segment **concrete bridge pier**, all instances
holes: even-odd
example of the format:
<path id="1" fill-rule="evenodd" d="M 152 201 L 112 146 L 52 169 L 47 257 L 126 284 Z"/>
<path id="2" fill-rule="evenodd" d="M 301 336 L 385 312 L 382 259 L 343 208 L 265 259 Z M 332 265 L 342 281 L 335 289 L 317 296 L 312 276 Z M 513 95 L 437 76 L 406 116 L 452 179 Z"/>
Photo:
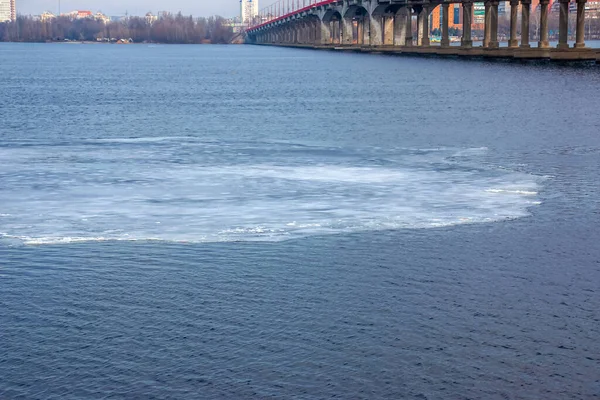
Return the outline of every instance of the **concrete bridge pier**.
<path id="1" fill-rule="evenodd" d="M 491 27 L 491 12 L 490 14 L 491 2 L 487 0 L 484 4 L 485 8 L 484 21 L 484 30 L 483 47 L 488 49 L 491 38 L 490 25 Z"/>
<path id="2" fill-rule="evenodd" d="M 320 37 L 319 43 L 323 45 L 332 43 L 331 39 L 332 37 L 331 26 L 330 21 L 323 21 L 321 20 L 319 24 L 320 30 L 319 38 Z"/>
<path id="3" fill-rule="evenodd" d="M 462 47 L 468 48 L 472 48 L 472 31 L 471 33 L 472 18 L 473 4 L 470 0 L 462 3 L 463 19 L 463 33 L 462 37 L 461 42 Z"/>
<path id="4" fill-rule="evenodd" d="M 576 48 L 585 48 L 584 36 L 585 30 L 585 6 L 586 0 L 577 0 L 577 17 L 576 22 L 577 20 L 576 33 L 576 42 L 574 46 Z"/>
<path id="5" fill-rule="evenodd" d="M 383 38 L 382 25 L 383 15 L 377 14 L 369 13 L 369 44 L 373 46 L 379 46 L 383 44 Z"/>
<path id="6" fill-rule="evenodd" d="M 508 47 L 513 48 L 518 47 L 517 30 L 518 18 L 518 10 L 519 0 L 510 0 L 511 13 L 510 18 L 510 36 L 508 44 Z"/>
<path id="7" fill-rule="evenodd" d="M 394 45 L 395 38 L 394 31 L 394 22 L 395 18 L 394 14 L 386 14 L 382 16 L 383 20 L 383 44 L 389 46 Z"/>
<path id="8" fill-rule="evenodd" d="M 442 36 L 441 41 L 440 43 L 441 47 L 449 47 L 450 45 L 449 34 L 449 6 L 451 6 L 447 3 L 443 3 L 442 6 Z"/>
<path id="9" fill-rule="evenodd" d="M 298 42 L 301 44 L 307 44 L 306 31 L 306 21 L 302 20 L 300 20 L 299 23 L 299 37 Z"/>
<path id="10" fill-rule="evenodd" d="M 295 23 L 290 23 L 290 42 L 291 44 L 295 44 L 298 43 L 298 33 L 297 24 Z"/>
<path id="11" fill-rule="evenodd" d="M 345 15 L 341 20 L 342 26 L 342 44 L 347 45 L 352 45 L 354 42 L 354 33 L 353 16 L 349 15 Z"/>
<path id="12" fill-rule="evenodd" d="M 370 26 L 369 19 L 367 16 L 363 16 L 360 21 L 360 34 L 358 34 L 359 39 L 361 44 L 364 45 L 369 45 L 370 43 Z"/>
<path id="13" fill-rule="evenodd" d="M 549 0 L 540 0 L 540 39 L 538 43 L 538 48 L 549 48 L 548 27 L 548 18 L 549 4 Z"/>
<path id="14" fill-rule="evenodd" d="M 569 0 L 559 0 L 560 11 L 559 12 L 559 42 L 557 46 L 558 49 L 569 49 L 568 40 L 568 25 L 569 15 L 568 17 L 569 11 Z"/>
<path id="15" fill-rule="evenodd" d="M 521 43 L 520 48 L 530 48 L 529 39 L 530 17 L 531 0 L 521 0 Z"/>
<path id="16" fill-rule="evenodd" d="M 411 29 L 409 24 L 410 12 L 409 7 L 401 7 L 396 13 L 394 17 L 394 45 L 399 46 L 405 46 L 409 45 L 409 40 L 408 38 L 413 35 L 408 31 Z M 410 38 L 411 43 L 413 38 Z"/>
<path id="17" fill-rule="evenodd" d="M 429 14 L 427 6 L 425 5 L 415 7 L 417 14 L 417 46 L 430 46 L 429 33 Z"/>
<path id="18" fill-rule="evenodd" d="M 499 48 L 498 33 L 498 13 L 499 1 L 492 1 L 490 4 L 490 40 L 488 44 L 489 48 L 495 49 Z M 550 1 L 546 0 L 544 1 Z"/>
<path id="19" fill-rule="evenodd" d="M 331 39 L 333 44 L 337 44 L 337 45 L 341 44 L 341 19 L 335 19 L 331 21 L 331 31 L 332 37 Z"/>

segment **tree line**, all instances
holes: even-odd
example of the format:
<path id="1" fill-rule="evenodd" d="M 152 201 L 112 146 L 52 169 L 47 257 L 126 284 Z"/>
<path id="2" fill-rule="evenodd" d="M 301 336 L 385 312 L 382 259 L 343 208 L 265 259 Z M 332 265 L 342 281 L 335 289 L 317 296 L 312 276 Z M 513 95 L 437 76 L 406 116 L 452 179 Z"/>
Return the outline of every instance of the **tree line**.
<path id="1" fill-rule="evenodd" d="M 108 23 L 89 18 L 83 19 L 73 19 L 62 16 L 43 21 L 29 16 L 18 16 L 15 22 L 0 23 L 0 42 L 41 42 L 70 40 L 75 41 L 89 41 L 117 39 L 131 39 L 135 42 L 147 42 L 171 44 L 229 43 L 234 35 L 232 28 L 226 24 L 226 20 L 222 17 L 194 18 L 190 16 L 184 16 L 180 13 L 176 15 L 166 16 L 152 22 L 144 17 L 131 17 L 121 21 L 112 21 Z"/>

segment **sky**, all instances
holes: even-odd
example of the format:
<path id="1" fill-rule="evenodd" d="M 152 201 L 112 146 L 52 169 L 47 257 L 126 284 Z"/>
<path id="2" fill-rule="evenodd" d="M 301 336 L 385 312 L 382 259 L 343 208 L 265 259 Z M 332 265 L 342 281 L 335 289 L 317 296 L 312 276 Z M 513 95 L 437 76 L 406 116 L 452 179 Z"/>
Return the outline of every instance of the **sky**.
<path id="1" fill-rule="evenodd" d="M 143 15 L 150 11 L 155 14 L 159 11 L 181 12 L 185 15 L 204 16 L 219 15 L 225 17 L 231 17 L 239 15 L 239 0 L 60 0 L 60 8 L 62 13 L 78 10 L 100 11 L 110 16 L 125 15 L 126 11 L 130 15 Z M 16 0 L 17 12 L 26 15 L 38 15 L 46 11 L 58 14 L 59 0 Z M 271 0 L 263 0 L 260 6 L 270 4 Z"/>

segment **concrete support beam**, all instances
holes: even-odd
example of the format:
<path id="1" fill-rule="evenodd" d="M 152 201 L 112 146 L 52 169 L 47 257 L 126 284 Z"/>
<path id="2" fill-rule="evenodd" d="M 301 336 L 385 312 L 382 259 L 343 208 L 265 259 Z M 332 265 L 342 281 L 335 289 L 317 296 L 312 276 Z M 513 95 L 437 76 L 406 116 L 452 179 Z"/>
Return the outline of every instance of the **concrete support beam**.
<path id="1" fill-rule="evenodd" d="M 409 7 L 411 6 L 407 7 L 406 20 L 407 18 L 406 27 L 406 46 L 412 46 L 413 44 L 413 40 L 412 19 L 412 15 L 413 11 L 411 7 Z"/>
<path id="2" fill-rule="evenodd" d="M 383 44 L 382 21 L 383 17 L 380 15 L 369 15 L 369 26 L 370 30 L 369 41 L 371 46 L 379 46 Z"/>
<path id="3" fill-rule="evenodd" d="M 442 36 L 441 41 L 440 43 L 441 47 L 449 47 L 450 45 L 449 34 L 449 8 L 450 4 L 446 3 L 442 4 Z"/>
<path id="4" fill-rule="evenodd" d="M 332 23 L 331 31 L 332 35 L 332 43 L 335 44 L 339 45 L 341 41 L 341 21 L 338 20 L 334 20 L 330 23 Z"/>
<path id="5" fill-rule="evenodd" d="M 577 0 L 577 12 L 576 39 L 575 48 L 585 48 L 584 36 L 585 30 L 585 6 L 586 0 Z"/>
<path id="6" fill-rule="evenodd" d="M 498 13 L 499 1 L 492 1 L 490 5 L 490 41 L 488 45 L 490 49 L 491 48 L 495 49 L 499 48 L 498 33 Z M 550 1 L 546 0 L 544 1 Z"/>
<path id="7" fill-rule="evenodd" d="M 471 31 L 472 21 L 473 2 L 462 2 L 463 12 L 463 33 L 461 43 L 462 46 L 466 48 L 472 48 L 472 35 Z"/>
<path id="8" fill-rule="evenodd" d="M 320 20 L 319 26 L 320 28 L 320 33 L 319 31 L 320 38 L 319 42 L 323 45 L 332 43 L 331 39 L 332 35 L 331 30 L 331 26 L 329 21 L 323 22 L 325 21 Z"/>
<path id="9" fill-rule="evenodd" d="M 427 6 L 424 5 L 417 8 L 417 46 L 429 46 L 429 23 L 428 19 L 429 15 L 428 11 Z"/>
<path id="10" fill-rule="evenodd" d="M 517 31 L 518 17 L 518 10 L 519 0 L 510 0 L 510 36 L 508 44 L 508 47 L 513 48 L 518 47 Z"/>
<path id="11" fill-rule="evenodd" d="M 361 45 L 363 44 L 364 34 L 364 29 L 363 22 L 361 19 L 357 19 L 356 22 L 356 44 Z"/>
<path id="12" fill-rule="evenodd" d="M 302 43 L 304 44 L 308 44 L 308 26 L 305 20 L 303 23 L 302 21 Z"/>
<path id="13" fill-rule="evenodd" d="M 559 0 L 560 4 L 559 23 L 559 42 L 557 46 L 558 49 L 569 49 L 568 40 L 568 27 L 569 15 L 568 17 L 569 9 L 569 0 Z"/>
<path id="14" fill-rule="evenodd" d="M 417 16 L 417 46 L 421 46 L 423 37 L 422 33 L 423 31 L 422 27 L 423 23 L 423 16 L 422 7 L 419 6 L 416 10 Z"/>
<path id="15" fill-rule="evenodd" d="M 491 2 L 487 1 L 486 1 L 484 5 L 485 5 L 484 28 L 484 32 L 483 47 L 488 49 L 491 38 L 491 11 L 490 13 L 491 6 Z"/>
<path id="16" fill-rule="evenodd" d="M 521 18 L 521 43 L 520 48 L 530 48 L 529 40 L 530 18 L 531 0 L 521 0 L 521 9 L 522 13 Z"/>
<path id="17" fill-rule="evenodd" d="M 362 20 L 362 44 L 365 45 L 369 45 L 371 44 L 370 37 L 370 18 L 366 15 Z"/>
<path id="18" fill-rule="evenodd" d="M 297 22 L 295 25 L 295 43 L 300 44 L 302 44 L 302 31 L 303 27 L 302 26 L 302 22 Z"/>
<path id="19" fill-rule="evenodd" d="M 383 17 L 383 44 L 386 45 L 393 45 L 394 43 L 394 16 L 388 15 L 387 15 Z"/>
<path id="20" fill-rule="evenodd" d="M 353 43 L 353 21 L 351 17 L 346 17 L 342 19 L 342 44 L 347 45 L 352 45 Z"/>
<path id="21" fill-rule="evenodd" d="M 421 31 L 422 29 L 421 36 L 421 46 L 429 46 L 430 44 L 429 31 L 429 10 L 428 6 L 424 5 L 422 10 L 421 12 L 422 18 Z"/>
<path id="22" fill-rule="evenodd" d="M 407 19 L 406 14 L 409 13 L 408 9 L 405 7 L 400 9 L 394 17 L 394 45 L 399 46 L 406 46 Z"/>
<path id="23" fill-rule="evenodd" d="M 548 18 L 549 4 L 549 0 L 540 0 L 540 39 L 538 43 L 538 48 L 549 48 L 548 27 Z"/>

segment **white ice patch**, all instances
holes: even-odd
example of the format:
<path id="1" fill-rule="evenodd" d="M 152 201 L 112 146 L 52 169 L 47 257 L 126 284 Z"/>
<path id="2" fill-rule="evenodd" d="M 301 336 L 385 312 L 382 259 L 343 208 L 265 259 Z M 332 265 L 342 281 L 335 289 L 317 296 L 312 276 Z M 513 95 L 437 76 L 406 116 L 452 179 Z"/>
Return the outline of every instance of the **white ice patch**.
<path id="1" fill-rule="evenodd" d="M 0 162 L 1 237 L 17 238 L 26 244 L 54 244 L 117 240 L 130 241 L 155 240 L 185 242 L 252 241 L 278 241 L 306 236 L 379 230 L 425 228 L 508 220 L 528 215 L 528 208 L 539 204 L 540 178 L 528 174 L 484 167 L 480 159 L 487 149 L 408 149 L 378 150 L 368 155 L 356 149 L 319 148 L 280 144 L 265 144 L 264 148 L 231 144 L 197 143 L 193 146 L 176 138 L 157 140 L 120 139 L 74 145 L 29 147 L 25 150 L 4 148 Z"/>

